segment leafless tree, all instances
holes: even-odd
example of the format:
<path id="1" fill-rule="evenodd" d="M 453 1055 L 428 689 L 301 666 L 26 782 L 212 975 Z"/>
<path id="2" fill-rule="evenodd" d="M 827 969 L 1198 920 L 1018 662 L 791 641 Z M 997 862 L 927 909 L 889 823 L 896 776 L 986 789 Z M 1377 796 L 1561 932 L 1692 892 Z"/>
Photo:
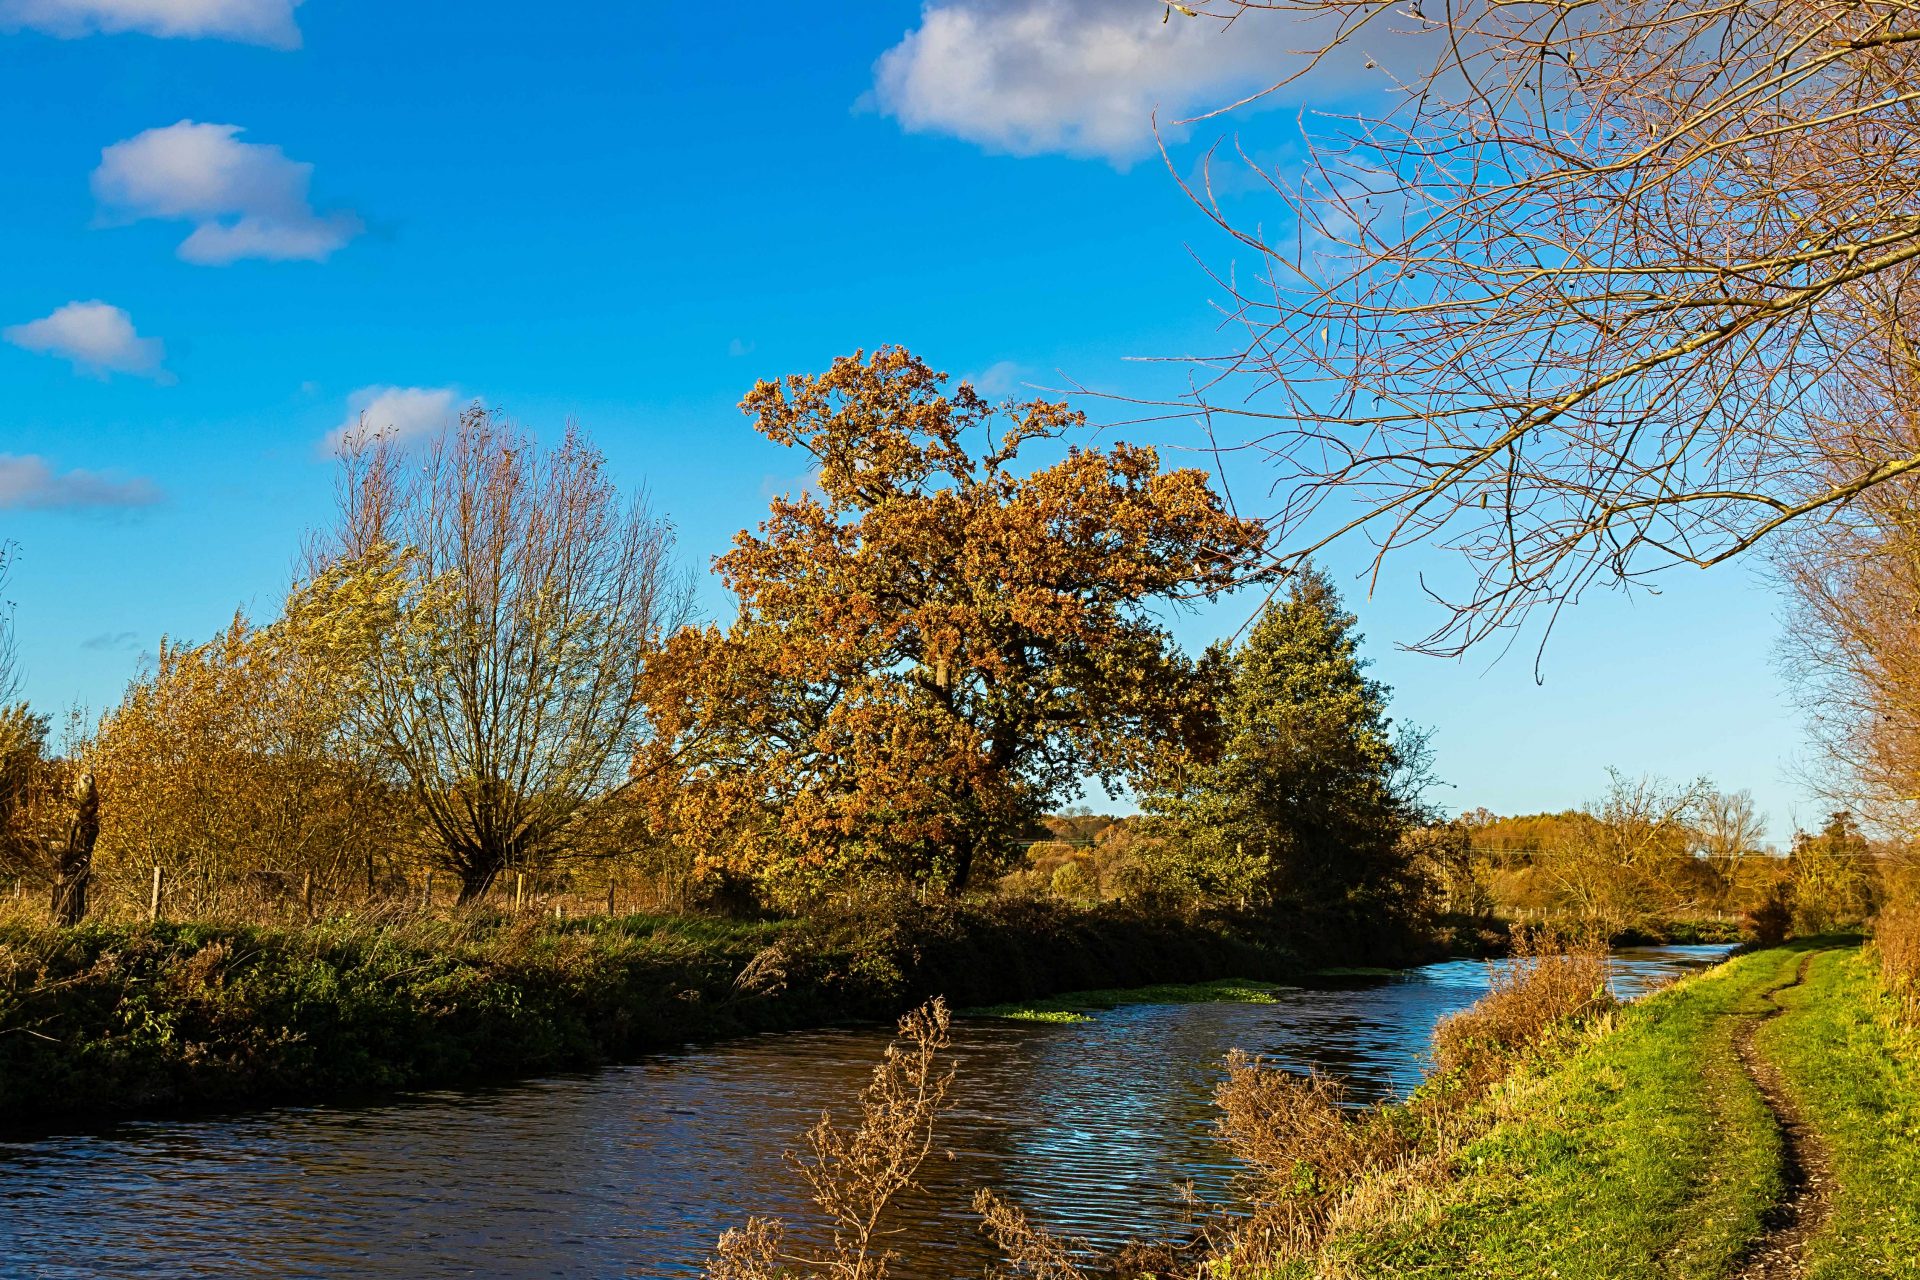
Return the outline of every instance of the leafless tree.
<path id="1" fill-rule="evenodd" d="M 1834 805 L 1855 811 L 1873 826 L 1898 834 L 1920 834 L 1920 482 L 1904 479 L 1877 487 L 1787 540 L 1776 560 L 1791 600 L 1782 654 L 1818 750 L 1810 776 Z M 1903 387 L 1867 386 L 1856 389 L 1854 413 L 1832 431 L 1838 468 L 1863 451 L 1920 447 L 1920 378 Z"/>
<path id="2" fill-rule="evenodd" d="M 4 597 L 13 558 L 18 553 L 14 543 L 0 541 L 0 707 L 10 703 L 18 696 L 20 685 L 17 645 L 13 627 L 12 603 Z"/>
<path id="3" fill-rule="evenodd" d="M 1732 792 L 1712 790 L 1701 798 L 1695 823 L 1702 851 L 1725 876 L 1739 858 L 1757 848 L 1766 831 L 1766 816 L 1758 810 L 1751 792 L 1747 790 Z"/>
<path id="4" fill-rule="evenodd" d="M 1837 469 L 1818 438 L 1856 381 L 1912 357 L 1902 326 L 1920 239 L 1920 6 L 1907 0 L 1541 0 L 1209 0 L 1191 21 L 1296 21 L 1308 50 L 1266 94 L 1324 89 L 1330 68 L 1351 62 L 1368 84 L 1301 121 L 1308 156 L 1300 172 L 1262 171 L 1286 234 L 1268 235 L 1213 186 L 1211 165 L 1188 189 L 1259 267 L 1253 274 L 1219 272 L 1235 342 L 1203 365 L 1195 398 L 1166 408 L 1203 416 L 1219 445 L 1272 463 L 1278 559 L 1289 563 L 1349 534 L 1370 537 L 1380 560 L 1422 542 L 1464 553 L 1468 580 L 1432 588 L 1450 608 L 1423 648 L 1450 653 L 1600 586 L 1627 586 L 1671 565 L 1713 566 L 1920 467 L 1906 443 L 1864 451 Z"/>
<path id="5" fill-rule="evenodd" d="M 445 862 L 459 875 L 463 901 L 485 892 L 499 872 L 564 848 L 571 825 L 589 805 L 623 788 L 643 724 L 635 688 L 643 666 L 666 633 L 682 624 L 690 606 L 690 580 L 674 566 L 672 528 L 644 502 L 622 500 L 598 451 L 575 429 L 550 451 L 494 414 L 475 407 L 448 433 L 414 454 L 375 436 L 352 442 L 343 458 L 339 527 L 311 551 L 312 584 L 290 605 L 290 614 L 338 655 L 350 721 L 412 797 Z"/>
<path id="6" fill-rule="evenodd" d="M 1632 777 L 1610 769 L 1607 792 L 1584 807 L 1584 820 L 1571 826 L 1564 837 L 1545 853 L 1544 865 L 1574 917 L 1604 937 L 1672 911 L 1683 888 L 1676 871 L 1690 863 L 1701 808 L 1715 792 L 1706 778 L 1676 785 L 1651 776 Z"/>

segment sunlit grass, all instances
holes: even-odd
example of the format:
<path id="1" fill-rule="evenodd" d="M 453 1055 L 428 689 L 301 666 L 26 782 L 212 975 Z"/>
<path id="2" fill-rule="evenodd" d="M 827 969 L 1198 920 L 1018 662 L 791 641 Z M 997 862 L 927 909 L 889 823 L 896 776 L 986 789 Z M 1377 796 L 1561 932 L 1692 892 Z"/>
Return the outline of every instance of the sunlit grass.
<path id="1" fill-rule="evenodd" d="M 1831 1223 L 1810 1245 L 1808 1280 L 1912 1280 L 1920 1275 L 1920 1033 L 1899 1024 L 1899 1004 L 1880 979 L 1870 959 L 1855 952 L 1830 952 L 1815 957 L 1803 986 L 1780 993 L 1779 1002 L 1788 1012 L 1759 1031 L 1759 1046 L 1781 1067 L 1789 1088 L 1827 1144 L 1834 1183 Z"/>
<path id="2" fill-rule="evenodd" d="M 1481 1280 L 1681 1280 L 1714 1280 L 1728 1274 L 1780 1191 L 1778 1130 L 1734 1054 L 1733 1034 L 1741 1015 L 1763 1010 L 1758 993 L 1792 975 L 1799 953 L 1778 949 L 1746 957 L 1591 1022 L 1571 1045 L 1533 1060 L 1477 1107 L 1485 1130 L 1462 1146 L 1437 1181 L 1394 1195 L 1382 1209 L 1344 1224 L 1315 1257 L 1276 1273 L 1282 1276 L 1477 1277 Z"/>

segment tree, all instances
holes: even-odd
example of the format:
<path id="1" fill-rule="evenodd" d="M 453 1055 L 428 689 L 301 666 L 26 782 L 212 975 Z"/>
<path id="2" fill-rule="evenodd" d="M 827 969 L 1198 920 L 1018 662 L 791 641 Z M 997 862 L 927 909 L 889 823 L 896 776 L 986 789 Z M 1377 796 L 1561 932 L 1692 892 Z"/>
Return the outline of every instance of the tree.
<path id="1" fill-rule="evenodd" d="M 1696 821 L 1714 791 L 1705 778 L 1678 785 L 1650 777 L 1633 778 L 1610 768 L 1607 792 L 1586 806 L 1579 821 L 1569 824 L 1540 861 L 1558 889 L 1558 906 L 1586 925 L 1610 936 L 1631 926 L 1653 922 L 1690 902 L 1687 871 L 1695 861 Z"/>
<path id="2" fill-rule="evenodd" d="M 1798 833 L 1790 856 L 1788 880 L 1795 932 L 1802 934 L 1821 934 L 1843 926 L 1857 926 L 1872 914 L 1877 896 L 1876 867 L 1871 847 L 1849 812 L 1834 812 L 1819 834 Z"/>
<path id="3" fill-rule="evenodd" d="M 1914 95 L 1920 32 L 1911 0 L 1674 5 L 1651 0 L 1525 5 L 1476 0 L 1438 7 L 1359 0 L 1216 0 L 1199 19 L 1257 21 L 1274 9 L 1312 48 L 1268 93 L 1304 91 L 1316 70 L 1352 71 L 1386 96 L 1303 117 L 1307 152 L 1300 174 L 1262 173 L 1285 207 L 1251 220 L 1209 181 L 1193 188 L 1207 214 L 1266 269 L 1220 274 L 1245 344 L 1218 356 L 1197 398 L 1212 421 L 1248 423 L 1242 445 L 1268 453 L 1283 497 L 1277 527 L 1294 559 L 1365 528 L 1382 556 L 1423 541 L 1463 553 L 1473 572 L 1426 646 L 1449 653 L 1597 584 L 1629 584 L 1670 565 L 1712 566 L 1920 468 L 1920 452 L 1899 441 L 1828 469 L 1823 434 L 1853 386 L 1912 376 L 1914 263 L 1920 259 L 1920 115 Z"/>
<path id="4" fill-rule="evenodd" d="M 34 714 L 25 703 L 0 707 L 0 868 L 14 875 L 39 870 L 44 857 L 44 795 L 48 773 L 46 753 L 49 724 L 47 717 Z"/>
<path id="5" fill-rule="evenodd" d="M 654 739 L 636 769 L 657 776 L 662 823 L 703 843 L 703 866 L 755 877 L 783 894 L 855 889 L 867 880 L 930 883 L 961 891 L 1006 864 L 1032 823 L 1092 777 L 1108 784 L 1137 772 L 1163 745 L 1183 740 L 1204 722 L 1205 680 L 1154 615 L 1155 608 L 1229 589 L 1263 544 L 1260 524 L 1230 515 L 1199 470 L 1163 471 L 1154 450 L 1119 443 L 1103 451 L 1071 445 L 1030 470 L 1026 454 L 1079 431 L 1083 418 L 1044 400 L 994 409 L 964 381 L 949 394 L 945 377 L 902 348 L 837 359 L 826 374 L 759 382 L 741 405 L 772 442 L 806 451 L 818 465 L 817 492 L 776 499 L 757 533 L 743 532 L 715 567 L 739 604 L 733 624 L 683 630 L 647 675 Z"/>
<path id="6" fill-rule="evenodd" d="M 380 775 L 378 759 L 347 731 L 344 697 L 352 676 L 284 617 L 256 627 L 237 614 L 227 629 L 202 645 L 161 641 L 154 665 L 131 684 L 120 705 L 102 719 L 85 755 L 112 802 L 103 807 L 100 860 L 110 866 L 165 866 L 173 876 L 193 872 L 229 880 L 246 873 L 313 874 L 320 885 L 341 884 L 401 847 L 406 820 L 400 792 Z"/>
<path id="7" fill-rule="evenodd" d="M 19 692 L 20 684 L 17 647 L 13 625 L 12 603 L 0 597 L 0 704 L 10 703 Z M 0 541 L 0 592 L 4 592 L 16 549 L 13 543 Z"/>
<path id="8" fill-rule="evenodd" d="M 1697 820 L 1697 827 L 1702 853 L 1727 875 L 1740 858 L 1757 849 L 1766 832 L 1766 816 L 1758 810 L 1751 792 L 1745 789 L 1735 792 L 1713 790 L 1703 798 Z"/>
<path id="9" fill-rule="evenodd" d="M 289 605 L 289 621 L 346 676 L 345 723 L 410 799 L 435 856 L 459 877 L 463 902 L 484 893 L 502 871 L 568 848 L 570 827 L 590 804 L 622 789 L 644 728 L 637 694 L 641 675 L 665 634 L 686 617 L 690 584 L 674 569 L 672 528 L 640 499 L 622 501 L 601 454 L 574 428 L 550 451 L 493 413 L 475 407 L 417 458 L 378 436 L 351 442 L 342 463 L 340 523 L 311 553 L 310 578 Z"/>
<path id="10" fill-rule="evenodd" d="M 1291 578 L 1285 591 L 1264 610 L 1242 646 L 1225 659 L 1227 688 L 1219 703 L 1218 750 L 1176 761 L 1141 799 L 1165 845 L 1157 856 L 1162 879 L 1201 900 L 1232 902 L 1270 912 L 1288 911 L 1380 932 L 1404 921 L 1418 898 L 1403 837 L 1425 817 L 1420 799 L 1425 745 L 1420 735 L 1396 734 L 1387 712 L 1390 689 L 1366 675 L 1355 620 L 1324 572 L 1311 567 Z"/>
<path id="11" fill-rule="evenodd" d="M 1920 835 L 1920 633 L 1914 602 L 1920 598 L 1920 490 L 1912 479 L 1882 484 L 1789 540 L 1776 560 L 1791 606 L 1781 644 L 1785 663 L 1820 756 L 1815 776 L 1831 800 L 1879 828 L 1911 836 Z M 1868 452 L 1876 439 L 1888 447 L 1920 449 L 1920 377 L 1896 395 L 1875 396 L 1859 405 L 1847 435 L 1863 440 L 1854 453 Z"/>

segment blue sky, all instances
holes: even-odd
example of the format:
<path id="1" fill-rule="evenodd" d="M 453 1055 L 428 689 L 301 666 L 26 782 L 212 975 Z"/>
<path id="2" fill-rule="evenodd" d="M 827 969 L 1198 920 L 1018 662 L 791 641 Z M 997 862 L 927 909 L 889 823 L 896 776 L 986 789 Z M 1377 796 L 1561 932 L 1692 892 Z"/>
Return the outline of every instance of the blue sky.
<path id="1" fill-rule="evenodd" d="M 1176 369 L 1128 359 L 1217 349 L 1210 282 L 1192 255 L 1226 266 L 1233 254 L 1182 196 L 1151 145 L 1152 112 L 1168 120 L 1246 89 L 1300 39 L 1276 20 L 1219 36 L 1127 0 L 939 0 L 932 4 L 539 7 L 500 3 L 378 5 L 352 0 L 0 0 L 0 70 L 11 117 L 0 137 L 0 534 L 22 548 L 11 589 L 30 697 L 43 708 L 110 706 L 159 636 L 205 637 L 238 608 L 270 610 L 285 586 L 304 530 L 326 521 L 332 492 L 325 440 L 360 409 L 423 430 L 476 396 L 540 430 L 575 418 L 678 524 L 687 557 L 702 565 L 805 467 L 757 438 L 733 406 L 756 377 L 820 369 L 836 355 L 895 341 L 1000 393 L 1067 382 L 1136 395 L 1170 387 Z M 1771 665 L 1776 603 L 1752 570 L 1669 577 L 1664 596 L 1594 597 L 1560 624 L 1536 686 L 1529 649 L 1450 662 L 1395 652 L 1436 621 L 1411 585 L 1417 556 L 1356 605 L 1402 716 L 1433 727 L 1448 804 L 1510 811 L 1569 806 L 1600 788 L 1608 764 L 1754 789 L 1780 834 L 1819 815 L 1788 774 L 1799 736 Z M 1337 66 L 1291 101 L 1229 124 L 1170 131 L 1179 166 L 1228 126 L 1259 156 L 1285 157 L 1292 109 L 1369 92 L 1356 68 Z M 1245 604 L 1180 618 L 1181 638 L 1196 645 L 1239 624 Z M 1187 443 L 1174 424 L 1130 433 Z"/>

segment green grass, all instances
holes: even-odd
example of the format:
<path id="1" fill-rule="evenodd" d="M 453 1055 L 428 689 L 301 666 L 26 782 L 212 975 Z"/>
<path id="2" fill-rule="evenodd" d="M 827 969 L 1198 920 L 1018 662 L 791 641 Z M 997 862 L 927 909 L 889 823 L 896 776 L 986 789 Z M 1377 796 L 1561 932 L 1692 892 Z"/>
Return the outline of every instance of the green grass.
<path id="1" fill-rule="evenodd" d="M 1245 979 L 1223 979 L 1195 984 L 1162 984 L 1120 989 L 1101 989 L 1070 992 L 1038 1000 L 990 1005 L 960 1010 L 961 1016 L 1001 1018 L 1024 1021 L 1065 1023 L 1087 1021 L 1089 1013 L 1129 1004 L 1178 1004 L 1220 1002 L 1245 1003 L 1274 1003 L 1277 986 Z"/>
<path id="2" fill-rule="evenodd" d="M 1743 958 L 1614 1014 L 1608 1034 L 1589 1033 L 1569 1054 L 1534 1063 L 1480 1106 L 1491 1127 L 1461 1150 L 1452 1177 L 1390 1218 L 1333 1237 L 1319 1261 L 1281 1272 L 1283 1276 L 1474 1277 L 1484 1280 L 1554 1277 L 1558 1280 L 1709 1279 L 1726 1275 L 1779 1193 L 1779 1133 L 1732 1051 L 1736 1015 L 1760 1010 L 1759 992 L 1791 976 L 1798 954 L 1777 949 Z"/>
<path id="3" fill-rule="evenodd" d="M 1781 1068 L 1808 1120 L 1827 1139 L 1835 1185 L 1830 1228 L 1814 1241 L 1809 1254 L 1809 1280 L 1858 1280 L 1920 1277 L 1920 1033 L 1898 1026 L 1893 1003 L 1880 984 L 1869 958 L 1855 952 L 1827 952 L 1814 958 L 1805 985 L 1780 995 L 1787 1013 L 1761 1030 L 1759 1045 Z"/>

